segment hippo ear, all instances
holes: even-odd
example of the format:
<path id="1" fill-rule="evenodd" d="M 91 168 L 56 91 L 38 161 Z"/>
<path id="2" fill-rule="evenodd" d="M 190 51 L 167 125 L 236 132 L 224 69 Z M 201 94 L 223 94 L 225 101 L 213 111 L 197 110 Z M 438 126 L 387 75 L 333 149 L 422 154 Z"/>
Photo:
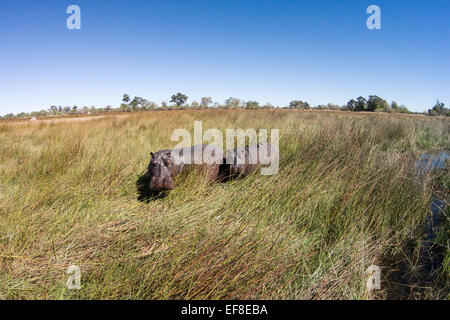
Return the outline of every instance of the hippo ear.
<path id="1" fill-rule="evenodd" d="M 152 152 L 150 152 L 151 157 L 153 158 L 154 157 L 154 153 Z"/>
<path id="2" fill-rule="evenodd" d="M 171 152 L 169 152 L 165 154 L 168 156 L 166 157 L 171 158 Z"/>

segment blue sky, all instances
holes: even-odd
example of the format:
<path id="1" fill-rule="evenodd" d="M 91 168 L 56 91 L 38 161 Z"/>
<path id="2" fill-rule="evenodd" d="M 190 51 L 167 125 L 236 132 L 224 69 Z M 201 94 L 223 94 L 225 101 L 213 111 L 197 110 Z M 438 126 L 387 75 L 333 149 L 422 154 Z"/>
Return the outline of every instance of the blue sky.
<path id="1" fill-rule="evenodd" d="M 0 15 L 0 115 L 47 108 L 51 105 L 119 106 L 123 93 L 140 96 L 159 103 L 179 91 L 189 95 L 189 102 L 210 95 L 214 101 L 222 102 L 230 96 L 283 106 L 295 99 L 305 100 L 314 105 L 331 102 L 344 104 L 351 98 L 373 94 L 404 104 L 414 111 L 423 111 L 431 107 L 437 98 L 448 106 L 450 102 L 450 0 L 418 1 L 337 1 L 283 1 L 207 0 L 171 1 L 101 0 L 41 1 L 3 0 Z M 81 7 L 81 30 L 67 30 L 66 25 L 66 9 L 71 3 Z M 375 4 L 381 8 L 381 30 L 370 30 L 366 28 L 367 6 Z"/>

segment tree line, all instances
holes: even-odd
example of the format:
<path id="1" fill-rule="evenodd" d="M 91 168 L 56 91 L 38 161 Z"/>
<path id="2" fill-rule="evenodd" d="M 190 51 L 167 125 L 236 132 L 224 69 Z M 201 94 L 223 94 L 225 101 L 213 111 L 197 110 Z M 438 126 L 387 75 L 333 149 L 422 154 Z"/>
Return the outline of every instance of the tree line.
<path id="1" fill-rule="evenodd" d="M 114 112 L 125 112 L 159 110 L 194 109 L 220 108 L 222 109 L 270 109 L 274 108 L 289 109 L 306 109 L 329 110 L 356 112 L 377 112 L 400 113 L 413 113 L 405 105 L 400 105 L 394 101 L 389 104 L 386 100 L 375 95 L 371 95 L 367 98 L 360 96 L 358 98 L 349 100 L 347 104 L 343 105 L 339 105 L 331 103 L 318 105 L 311 108 L 309 103 L 302 100 L 293 100 L 286 106 L 275 106 L 269 103 L 261 105 L 256 101 L 247 101 L 234 97 L 230 97 L 221 104 L 213 101 L 212 97 L 202 97 L 199 102 L 195 100 L 188 104 L 188 96 L 182 93 L 178 92 L 171 96 L 169 102 L 163 101 L 159 104 L 141 97 L 135 96 L 132 100 L 129 94 L 123 94 L 122 98 L 122 102 L 118 109 L 109 105 L 101 108 L 90 106 L 79 107 L 75 105 L 66 107 L 52 105 L 50 108 L 28 113 L 23 112 L 16 114 L 8 114 L 0 118 L 22 118 L 42 116 L 48 116 L 72 114 L 84 114 Z M 444 103 L 437 100 L 434 106 L 430 108 L 427 112 L 419 113 L 433 116 L 450 116 L 450 109 L 445 107 Z"/>

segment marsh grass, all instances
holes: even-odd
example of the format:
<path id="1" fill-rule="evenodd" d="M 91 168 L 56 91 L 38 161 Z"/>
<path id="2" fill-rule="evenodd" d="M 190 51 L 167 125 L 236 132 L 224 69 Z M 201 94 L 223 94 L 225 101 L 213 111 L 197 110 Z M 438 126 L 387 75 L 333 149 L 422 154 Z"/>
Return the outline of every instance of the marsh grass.
<path id="1" fill-rule="evenodd" d="M 414 170 L 414 158 L 423 149 L 449 148 L 449 123 L 447 119 L 397 115 L 275 110 L 208 110 L 204 111 L 166 111 L 107 116 L 87 121 L 39 122 L 20 124 L 0 124 L 0 297 L 7 299 L 358 299 L 368 299 L 374 297 L 365 288 L 367 266 L 380 263 L 385 252 L 399 250 L 411 239 L 417 239 L 429 208 L 431 193 L 429 177 L 418 179 Z M 177 178 L 178 187 L 163 197 L 147 202 L 137 201 L 136 182 L 149 162 L 149 152 L 172 147 L 176 144 L 169 139 L 175 128 L 193 129 L 193 120 L 203 120 L 203 128 L 280 128 L 280 172 L 273 176 L 254 175 L 241 179 L 209 185 L 195 173 Z M 82 275 L 82 290 L 67 290 L 67 267 L 72 264 L 80 265 Z"/>

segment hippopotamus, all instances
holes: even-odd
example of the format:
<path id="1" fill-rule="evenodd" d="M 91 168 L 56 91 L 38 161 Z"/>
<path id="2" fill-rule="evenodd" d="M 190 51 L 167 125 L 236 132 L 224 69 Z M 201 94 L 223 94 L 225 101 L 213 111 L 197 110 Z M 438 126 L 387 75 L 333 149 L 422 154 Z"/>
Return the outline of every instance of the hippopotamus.
<path id="1" fill-rule="evenodd" d="M 262 168 L 261 173 L 263 175 L 275 174 L 278 170 L 279 154 L 278 148 L 276 148 L 272 145 L 268 143 L 260 143 L 249 146 L 236 148 L 232 150 L 227 150 L 225 160 L 224 158 L 225 175 L 229 178 L 240 176 L 246 176 L 254 172 L 259 168 Z M 266 167 L 270 164 L 270 168 Z"/>
<path id="2" fill-rule="evenodd" d="M 190 147 L 171 150 L 161 150 L 151 154 L 151 159 L 148 168 L 149 183 L 148 187 L 150 191 L 158 192 L 168 190 L 173 190 L 175 187 L 174 178 L 185 169 L 193 165 L 198 165 L 206 174 L 208 180 L 212 182 L 218 178 L 220 165 L 224 159 L 223 151 L 217 147 L 212 145 L 203 144 Z"/>

